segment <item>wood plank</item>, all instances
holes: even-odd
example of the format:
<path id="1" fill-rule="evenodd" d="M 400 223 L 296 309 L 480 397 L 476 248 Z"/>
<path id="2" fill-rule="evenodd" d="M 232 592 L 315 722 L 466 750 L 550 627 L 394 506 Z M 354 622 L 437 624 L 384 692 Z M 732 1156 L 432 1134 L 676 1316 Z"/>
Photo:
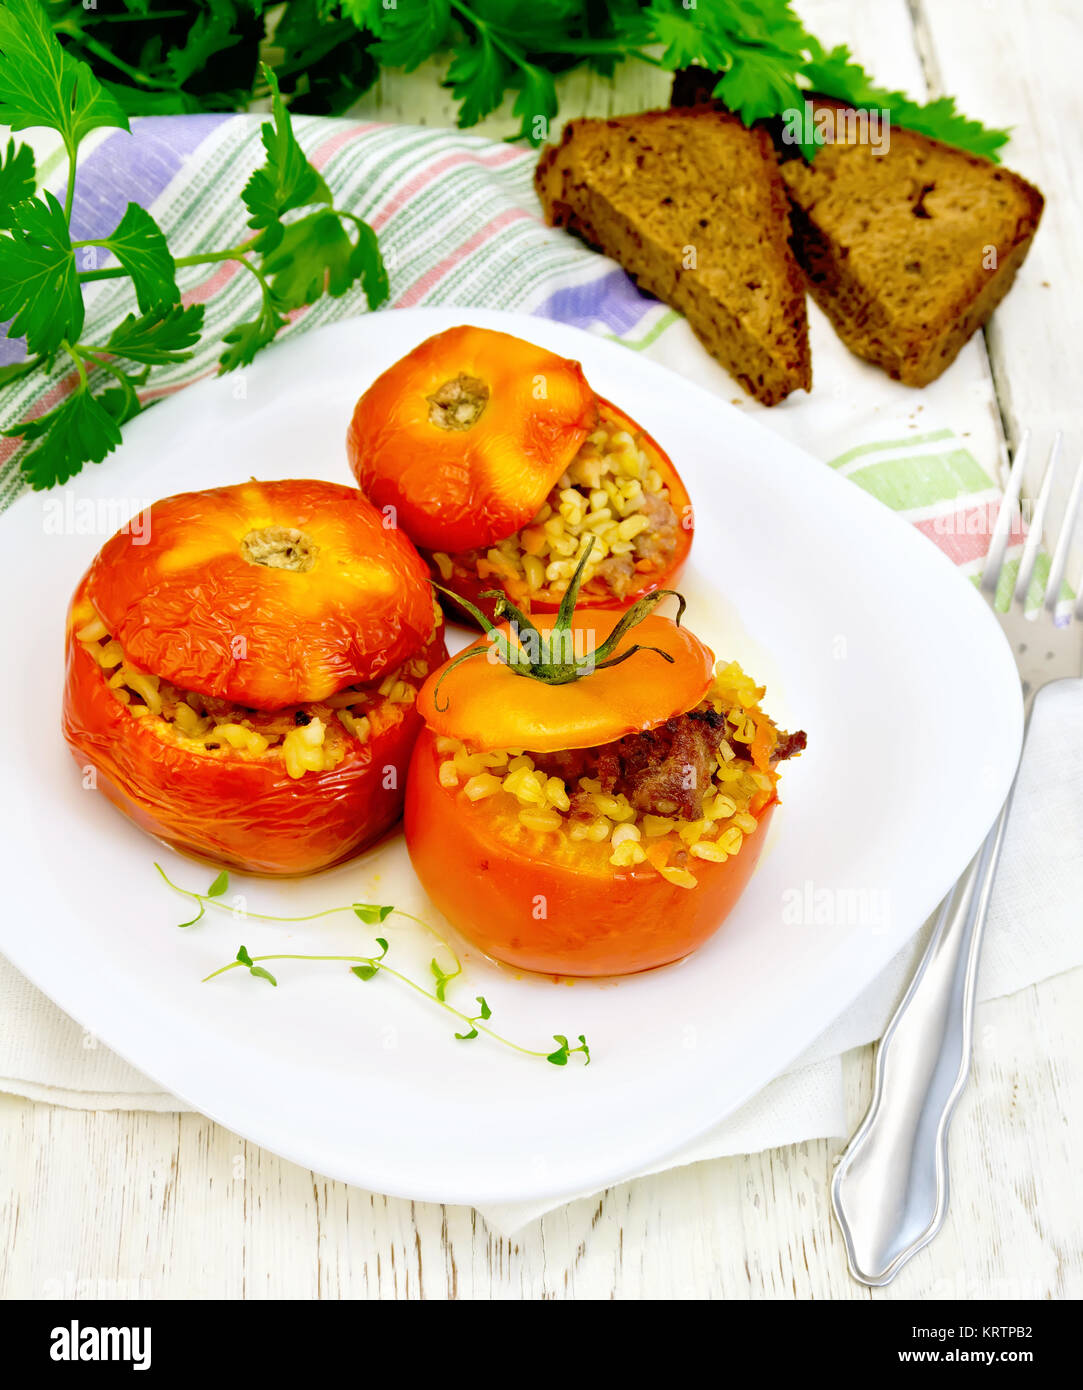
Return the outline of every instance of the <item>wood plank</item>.
<path id="1" fill-rule="evenodd" d="M 1013 288 L 985 330 L 1001 417 L 1013 448 L 1025 428 L 1032 429 L 1037 466 L 1057 429 L 1066 432 L 1074 462 L 1081 448 L 1075 346 L 1080 324 L 1079 267 L 1083 258 L 1083 232 L 1078 215 L 1083 191 L 1076 153 L 1083 115 L 1083 93 L 1077 76 L 1081 21 L 1078 6 L 1037 0 L 982 0 L 981 6 L 961 5 L 955 0 L 911 0 L 930 87 L 953 94 L 964 111 L 991 124 L 1013 128 L 1012 140 L 1004 152 L 1004 163 L 1036 184 L 1047 196 L 1039 232 Z M 1069 485 L 1066 468 L 1055 496 L 1062 501 Z M 1032 491 L 1039 476 L 1035 466 L 1027 479 Z"/>

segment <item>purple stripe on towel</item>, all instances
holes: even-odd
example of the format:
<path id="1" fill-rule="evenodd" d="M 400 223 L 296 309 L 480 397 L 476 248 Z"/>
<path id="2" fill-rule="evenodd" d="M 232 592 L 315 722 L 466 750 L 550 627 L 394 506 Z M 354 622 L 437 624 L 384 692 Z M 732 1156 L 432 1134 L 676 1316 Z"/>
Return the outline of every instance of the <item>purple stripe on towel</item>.
<path id="1" fill-rule="evenodd" d="M 119 129 L 111 134 L 78 166 L 71 224 L 74 239 L 89 239 L 108 235 L 120 220 L 129 201 L 148 207 L 161 195 L 191 153 L 230 116 L 226 114 L 203 114 L 182 116 L 140 118 L 133 121 L 131 135 Z"/>
<path id="2" fill-rule="evenodd" d="M 27 356 L 25 338 L 8 338 L 7 331 L 12 319 L 0 325 L 0 366 L 6 365 L 23 360 Z"/>
<path id="3" fill-rule="evenodd" d="M 584 284 L 558 289 L 533 311 L 535 315 L 547 317 L 584 328 L 600 322 L 618 334 L 630 331 L 658 301 L 640 290 L 624 271 L 617 270 Z"/>

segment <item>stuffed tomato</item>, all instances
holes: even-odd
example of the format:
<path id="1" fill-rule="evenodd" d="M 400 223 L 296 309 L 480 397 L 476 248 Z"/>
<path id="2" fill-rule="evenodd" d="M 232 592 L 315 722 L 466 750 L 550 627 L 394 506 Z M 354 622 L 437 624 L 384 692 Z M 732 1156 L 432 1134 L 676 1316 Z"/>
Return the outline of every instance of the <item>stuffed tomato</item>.
<path id="1" fill-rule="evenodd" d="M 176 847 L 233 867 L 265 874 L 303 874 L 348 858 L 387 830 L 401 814 L 407 765 L 422 722 L 414 705 L 421 683 L 446 655 L 441 617 L 419 555 L 354 489 L 317 481 L 283 481 L 226 487 L 169 497 L 151 507 L 149 537 L 119 532 L 102 548 L 74 595 L 68 618 L 63 730 L 71 751 L 94 785 L 140 827 Z"/>
<path id="2" fill-rule="evenodd" d="M 393 508 L 400 524 L 422 550 L 439 585 L 474 602 L 492 617 L 491 591 L 501 591 L 526 613 L 556 611 L 585 552 L 591 552 L 581 580 L 583 600 L 598 608 L 626 608 L 646 594 L 676 582 L 693 540 L 689 497 L 671 461 L 657 443 L 618 407 L 593 393 L 578 363 L 506 334 L 463 325 L 428 339 L 385 372 L 359 400 L 347 435 L 350 464 L 364 492 L 381 508 Z"/>
<path id="3" fill-rule="evenodd" d="M 526 970 L 572 976 L 625 974 L 660 966 L 689 954 L 719 928 L 755 869 L 777 797 L 778 763 L 804 749 L 806 735 L 782 733 L 759 706 L 764 692 L 734 663 L 717 663 L 705 645 L 672 620 L 650 613 L 631 628 L 604 610 L 581 610 L 566 623 L 548 616 L 490 633 L 428 678 L 418 702 L 426 724 L 411 761 L 405 812 L 406 843 L 416 872 L 435 905 L 462 934 L 492 957 Z"/>

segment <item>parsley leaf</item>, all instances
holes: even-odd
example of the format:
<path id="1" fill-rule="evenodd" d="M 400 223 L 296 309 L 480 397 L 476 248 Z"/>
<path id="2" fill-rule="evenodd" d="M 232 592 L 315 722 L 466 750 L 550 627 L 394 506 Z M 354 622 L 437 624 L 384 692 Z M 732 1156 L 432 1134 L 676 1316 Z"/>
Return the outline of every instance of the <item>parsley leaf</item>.
<path id="1" fill-rule="evenodd" d="M 178 302 L 180 297 L 175 278 L 175 265 L 164 235 L 152 215 L 137 203 L 129 203 L 120 222 L 110 235 L 92 243 L 110 251 L 127 271 L 133 282 L 140 310 L 144 313 Z"/>
<path id="2" fill-rule="evenodd" d="M 223 339 L 226 349 L 219 358 L 219 370 L 220 374 L 251 363 L 259 350 L 273 341 L 279 329 L 286 325 L 287 320 L 278 310 L 268 287 L 263 285 L 263 295 L 259 312 L 255 319 L 237 324 L 225 334 Z"/>
<path id="3" fill-rule="evenodd" d="M 886 93 L 879 105 L 890 110 L 893 121 L 899 125 L 990 160 L 994 163 L 1000 163 L 999 151 L 1011 138 L 1011 130 L 985 127 L 981 122 L 968 118 L 956 109 L 954 99 L 946 96 L 922 105 L 912 102 L 901 93 Z"/>
<path id="4" fill-rule="evenodd" d="M 177 266 L 163 232 L 146 209 L 131 202 L 110 235 L 72 242 L 69 217 L 78 145 L 87 132 L 102 125 L 128 126 L 109 79 L 102 84 L 71 47 L 136 80 L 148 68 L 143 93 L 123 90 L 156 108 L 186 110 L 235 106 L 252 83 L 250 74 L 233 94 L 210 91 L 223 68 L 219 57 L 235 48 L 255 62 L 255 39 L 264 31 L 263 0 L 204 0 L 195 17 L 183 10 L 160 13 L 155 0 L 123 0 L 124 14 L 84 15 L 82 10 L 28 0 L 0 0 L 0 117 L 15 127 L 45 125 L 60 133 L 68 152 L 68 193 L 65 207 L 49 192 L 36 196 L 32 150 L 11 140 L 0 151 L 0 321 L 8 320 L 8 337 L 27 339 L 27 358 L 0 368 L 0 387 L 48 369 L 62 347 L 79 371 L 77 388 L 54 411 L 9 430 L 35 445 L 23 454 L 22 469 L 35 488 L 49 487 L 76 474 L 85 461 L 101 461 L 120 441 L 119 427 L 142 409 L 138 391 L 154 366 L 186 361 L 199 339 L 205 315 L 202 306 L 182 307 L 176 279 Z M 328 293 L 339 297 L 360 281 L 371 308 L 387 297 L 388 279 L 373 230 L 354 214 L 331 208 L 331 191 L 298 144 L 273 71 L 261 68 L 272 95 L 272 119 L 261 126 L 266 163 L 252 175 L 242 193 L 255 234 L 241 244 L 183 258 L 185 266 L 233 260 L 258 279 L 262 298 L 257 316 L 225 333 L 219 367 L 223 372 L 248 363 L 286 324 L 286 311 Z M 350 69 L 360 82 L 373 64 L 346 17 L 329 24 L 331 0 L 298 0 L 285 27 L 310 53 L 330 58 L 337 45 L 349 39 L 364 57 Z M 139 311 L 125 315 L 100 346 L 79 342 L 84 326 L 83 280 L 130 279 Z M 113 256 L 118 264 L 91 267 L 80 277 L 76 253 L 93 246 Z M 134 21 L 112 37 L 98 26 L 123 17 Z M 96 369 L 112 378 L 95 395 L 88 373 Z M 273 283 L 258 262 L 280 243 L 283 251 L 269 262 Z M 311 211 L 287 227 L 282 216 L 304 207 Z M 182 88 L 187 80 L 202 84 L 200 99 Z M 217 74 L 207 79 L 205 65 L 215 64 Z M 114 49 L 129 58 L 112 63 Z"/>
<path id="5" fill-rule="evenodd" d="M 281 241 L 283 233 L 280 217 L 289 210 L 314 204 L 331 204 L 332 196 L 323 178 L 306 158 L 295 136 L 273 72 L 264 66 L 264 72 L 271 85 L 273 121 L 262 125 L 262 140 L 267 153 L 267 163 L 252 174 L 242 193 L 242 198 L 250 213 L 249 225 L 262 233 L 258 244 L 262 250 L 270 250 Z"/>
<path id="6" fill-rule="evenodd" d="M 137 376 L 123 372 L 116 368 L 110 368 L 116 384 L 101 393 L 95 398 L 116 421 L 118 425 L 123 425 L 143 409 L 135 388 L 145 381 L 149 367 Z"/>
<path id="7" fill-rule="evenodd" d="M 556 114 L 558 106 L 554 77 L 548 70 L 531 64 L 524 64 L 521 71 L 521 86 L 513 107 L 513 113 L 521 119 L 520 137 L 537 144 L 548 136 L 548 123 Z"/>
<path id="8" fill-rule="evenodd" d="M 363 25 L 359 18 L 350 16 L 347 5 L 337 6 L 327 0 L 290 0 L 275 28 L 275 42 L 286 54 L 276 71 L 284 87 L 293 82 L 292 107 L 315 114 L 341 114 L 376 81 L 379 69 L 371 53 L 372 34 L 357 32 Z M 376 13 L 382 13 L 381 0 L 376 0 Z"/>
<path id="9" fill-rule="evenodd" d="M 30 198 L 9 209 L 10 236 L 0 238 L 0 321 L 12 319 L 7 335 L 14 338 L 26 336 L 30 353 L 54 353 L 66 337 L 74 341 L 84 325 L 84 307 L 64 209 L 50 192 L 46 192 L 43 199 Z"/>
<path id="10" fill-rule="evenodd" d="M 811 60 L 803 70 L 816 92 L 857 106 L 889 110 L 891 122 L 999 163 L 999 149 L 1010 139 L 1010 132 L 1002 129 L 988 128 L 957 111 L 953 98 L 943 97 L 925 104 L 916 103 L 902 93 L 877 87 L 862 67 L 852 59 L 849 49 L 841 45 L 827 52 L 813 39 Z"/>
<path id="11" fill-rule="evenodd" d="M 792 65 L 772 52 L 751 49 L 733 52 L 729 68 L 714 91 L 746 124 L 774 115 L 789 108 L 802 108 L 806 93 L 796 85 Z"/>
<path id="12" fill-rule="evenodd" d="M 341 7 L 342 11 L 360 29 L 365 29 L 378 35 L 382 32 L 384 19 L 390 11 L 384 7 L 383 0 L 342 0 Z"/>
<path id="13" fill-rule="evenodd" d="M 0 121 L 17 130 L 44 125 L 60 133 L 70 154 L 89 131 L 102 125 L 128 129 L 128 120 L 117 101 L 103 88 L 89 66 L 63 51 L 55 36 L 43 6 L 36 0 L 7 0 L 0 11 Z"/>
<path id="14" fill-rule="evenodd" d="M 208 60 L 221 52 L 242 42 L 243 34 L 233 31 L 237 12 L 233 3 L 221 6 L 212 4 L 210 10 L 200 11 L 189 30 L 184 44 L 170 48 L 165 61 L 168 69 L 178 85 L 182 85 L 206 66 Z"/>
<path id="15" fill-rule="evenodd" d="M 723 46 L 716 32 L 699 22 L 697 10 L 675 10 L 667 0 L 654 0 L 646 14 L 652 28 L 652 41 L 664 46 L 662 64 L 669 69 L 683 68 L 697 63 L 709 68 L 720 68 L 728 66 L 730 55 L 728 46 Z"/>
<path id="16" fill-rule="evenodd" d="M 582 65 L 608 76 L 625 59 L 641 58 L 671 69 L 696 63 L 715 73 L 720 95 L 747 121 L 789 108 L 807 76 L 815 89 L 861 105 L 891 106 L 893 121 L 995 160 L 1005 135 L 962 117 L 949 98 L 924 105 L 879 89 L 847 54 L 844 74 L 832 73 L 837 58 L 826 63 L 819 84 L 812 78 L 828 56 L 787 0 L 600 0 L 297 0 L 272 7 L 267 0 L 206 0 L 181 8 L 172 0 L 130 0 L 98 10 L 49 0 L 45 5 L 70 58 L 86 58 L 99 76 L 105 95 L 133 114 L 242 109 L 267 94 L 258 61 L 261 45 L 280 55 L 276 69 L 295 111 L 341 112 L 376 80 L 381 66 L 412 71 L 436 54 L 451 53 L 445 79 L 459 103 L 459 125 L 472 125 L 514 92 L 521 136 L 536 144 L 548 137 L 547 120 L 557 111 L 553 76 Z M 8 0 L 21 14 L 34 0 Z M 270 229 L 263 244 L 268 250 L 278 236 Z"/>
<path id="17" fill-rule="evenodd" d="M 186 361 L 193 355 L 189 350 L 199 341 L 205 309 L 202 305 L 181 306 L 175 304 L 167 307 L 160 307 L 141 317 L 130 314 L 113 330 L 106 343 L 106 349 L 113 354 L 147 365 L 159 365 Z"/>
<path id="18" fill-rule="evenodd" d="M 399 68 L 410 73 L 442 47 L 448 31 L 451 15 L 450 0 L 399 0 L 393 8 L 386 9 L 376 31 L 380 38 L 373 51 L 377 59 L 384 66 Z"/>
<path id="19" fill-rule="evenodd" d="M 271 278 L 276 302 L 287 310 L 311 303 L 326 291 L 333 297 L 342 296 L 357 279 L 352 266 L 353 246 L 338 215 L 330 209 L 321 209 L 286 226 L 276 248 L 263 258 L 262 271 Z"/>
<path id="20" fill-rule="evenodd" d="M 389 298 L 389 276 L 380 250 L 377 236 L 369 224 L 351 214 L 342 214 L 354 222 L 358 236 L 351 255 L 350 270 L 355 279 L 360 279 L 369 309 L 376 310 Z"/>
<path id="21" fill-rule="evenodd" d="M 24 457 L 21 463 L 22 470 L 35 490 L 41 490 L 65 481 L 77 473 L 85 460 L 99 463 L 121 442 L 120 428 L 112 413 L 83 386 L 70 395 L 58 406 L 46 414 L 20 424 L 2 433 L 42 441 Z"/>
<path id="22" fill-rule="evenodd" d="M 370 310 L 379 307 L 388 298 L 389 282 L 375 233 L 364 221 L 351 214 L 329 209 L 321 209 L 284 227 L 280 241 L 261 261 L 262 272 L 270 278 L 276 306 L 287 311 L 313 302 L 325 293 L 340 298 L 360 279 Z M 342 216 L 354 223 L 358 239 L 352 242 L 342 224 Z"/>
<path id="23" fill-rule="evenodd" d="M 45 360 L 43 356 L 37 356 L 0 366 L 0 389 L 28 375 L 42 365 Z"/>
<path id="24" fill-rule="evenodd" d="M 511 69 L 507 61 L 496 47 L 488 33 L 484 29 L 479 32 L 476 42 L 466 47 L 455 55 L 448 69 L 444 85 L 449 86 L 460 103 L 457 120 L 460 127 L 472 126 L 498 107 L 503 99 Z"/>
<path id="25" fill-rule="evenodd" d="M 33 197 L 36 188 L 34 155 L 31 146 L 24 144 L 17 145 L 12 137 L 8 144 L 6 154 L 0 154 L 0 229 L 11 226 L 11 212 L 15 204 Z"/>

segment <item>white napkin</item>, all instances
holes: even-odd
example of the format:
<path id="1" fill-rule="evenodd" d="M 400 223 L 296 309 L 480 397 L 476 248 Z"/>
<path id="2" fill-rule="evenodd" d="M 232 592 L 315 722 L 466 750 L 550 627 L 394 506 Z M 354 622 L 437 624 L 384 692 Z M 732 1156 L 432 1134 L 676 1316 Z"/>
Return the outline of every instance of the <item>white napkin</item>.
<path id="1" fill-rule="evenodd" d="M 1083 680 L 1073 679 L 1046 688 L 1036 703 L 992 906 L 979 983 L 980 1000 L 1013 992 L 1083 963 L 1079 905 L 1083 895 Z M 865 992 L 791 1068 L 730 1117 L 645 1172 L 655 1172 L 725 1155 L 753 1152 L 821 1137 L 840 1138 L 847 1134 L 840 1055 L 879 1037 L 904 989 L 927 937 L 929 923 Z M 174 1111 L 188 1109 L 87 1034 L 0 957 L 0 1089 L 35 1100 L 84 1109 Z M 506 1235 L 569 1199 L 481 1207 L 482 1214 L 493 1228 Z"/>

